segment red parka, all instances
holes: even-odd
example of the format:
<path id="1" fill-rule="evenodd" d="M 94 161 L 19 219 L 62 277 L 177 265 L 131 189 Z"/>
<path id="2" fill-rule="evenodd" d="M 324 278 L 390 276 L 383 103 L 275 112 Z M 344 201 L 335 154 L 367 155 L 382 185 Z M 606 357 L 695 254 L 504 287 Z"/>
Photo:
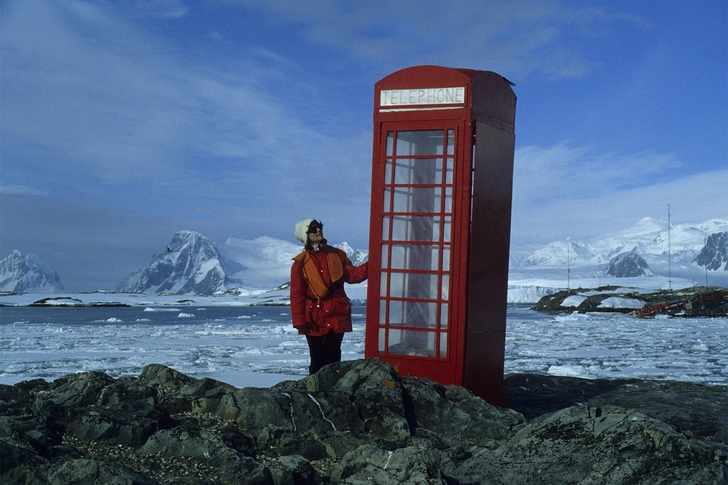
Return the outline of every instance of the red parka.
<path id="1" fill-rule="evenodd" d="M 354 267 L 344 251 L 328 246 L 325 240 L 320 251 L 307 249 L 295 258 L 291 270 L 290 301 L 293 326 L 298 329 L 299 333 L 314 336 L 324 336 L 332 329 L 337 334 L 352 331 L 351 308 L 350 301 L 344 290 L 344 283 L 355 284 L 366 280 L 368 275 L 368 263 Z M 340 259 L 341 265 L 334 259 L 331 270 L 329 262 L 331 257 Z M 311 271 L 318 271 L 321 278 L 311 275 Z M 339 278 L 332 282 L 332 273 Z"/>

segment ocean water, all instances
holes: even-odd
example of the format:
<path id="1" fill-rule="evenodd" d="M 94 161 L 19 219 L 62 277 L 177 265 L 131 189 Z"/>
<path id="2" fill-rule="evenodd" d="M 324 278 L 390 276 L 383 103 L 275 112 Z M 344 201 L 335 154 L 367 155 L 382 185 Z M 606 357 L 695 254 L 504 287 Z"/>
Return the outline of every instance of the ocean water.
<path id="1" fill-rule="evenodd" d="M 299 379 L 307 375 L 308 351 L 305 340 L 291 327 L 289 308 L 284 306 L 210 306 L 140 307 L 82 307 L 76 308 L 0 307 L 0 384 L 11 384 L 34 378 L 51 380 L 80 371 L 102 371 L 113 377 L 137 376 L 147 364 L 164 364 L 194 377 L 211 377 L 240 387 L 253 386 L 267 387 L 286 379 Z M 532 311 L 526 306 L 510 306 L 508 310 L 505 373 L 532 373 L 593 378 L 628 378 L 680 380 L 715 385 L 728 385 L 728 318 L 680 318 L 658 317 L 653 320 L 642 320 L 619 314 L 574 314 L 552 315 Z M 362 358 L 364 353 L 365 307 L 353 307 L 354 331 L 345 336 L 341 358 L 348 360 Z"/>

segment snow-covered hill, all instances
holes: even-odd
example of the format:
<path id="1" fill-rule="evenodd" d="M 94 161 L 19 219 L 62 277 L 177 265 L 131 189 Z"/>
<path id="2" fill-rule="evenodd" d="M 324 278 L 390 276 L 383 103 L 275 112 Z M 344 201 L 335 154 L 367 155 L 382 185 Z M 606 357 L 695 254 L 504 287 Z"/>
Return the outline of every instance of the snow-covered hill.
<path id="1" fill-rule="evenodd" d="M 227 276 L 226 289 L 237 288 L 247 288 L 268 289 L 277 287 L 290 280 L 290 270 L 292 258 L 301 252 L 301 245 L 268 237 L 260 237 L 252 240 L 230 238 L 222 245 L 218 247 Z"/>
<path id="2" fill-rule="evenodd" d="M 10 255 L 0 262 L 0 291 L 15 293 L 31 292 L 36 293 L 57 293 L 63 291 L 64 287 L 58 274 L 55 270 L 43 262 L 37 255 L 30 253 L 24 257 L 20 251 L 14 249 Z"/>

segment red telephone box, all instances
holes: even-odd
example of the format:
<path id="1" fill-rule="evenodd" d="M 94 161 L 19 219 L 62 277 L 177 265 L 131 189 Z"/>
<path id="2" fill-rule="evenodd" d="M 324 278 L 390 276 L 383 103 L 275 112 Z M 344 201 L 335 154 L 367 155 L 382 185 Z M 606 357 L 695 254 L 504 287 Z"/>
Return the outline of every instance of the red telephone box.
<path id="1" fill-rule="evenodd" d="M 462 385 L 494 405 L 506 406 L 506 390 L 503 385 L 507 293 L 516 97 L 508 80 L 493 72 L 419 65 L 397 71 L 375 84 L 373 164 L 365 357 L 379 357 L 397 368 L 400 374 L 426 377 L 440 383 Z"/>

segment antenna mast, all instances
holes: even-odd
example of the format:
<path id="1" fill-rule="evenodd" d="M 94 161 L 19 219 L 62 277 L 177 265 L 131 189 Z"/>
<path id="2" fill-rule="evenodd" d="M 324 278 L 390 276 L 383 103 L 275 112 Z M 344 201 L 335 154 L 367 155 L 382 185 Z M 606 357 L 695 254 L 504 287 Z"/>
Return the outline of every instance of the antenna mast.
<path id="1" fill-rule="evenodd" d="M 671 220 L 670 205 L 668 202 L 668 286 L 670 291 L 672 289 L 671 268 Z"/>
<path id="2" fill-rule="evenodd" d="M 705 285 L 707 288 L 708 284 L 708 269 L 707 248 L 707 238 L 708 237 L 704 238 L 704 247 L 703 252 L 704 256 L 705 276 Z"/>
<path id="3" fill-rule="evenodd" d="M 598 263 L 598 271 L 599 285 L 597 286 L 601 287 L 601 256 L 599 256 Z"/>
<path id="4" fill-rule="evenodd" d="M 570 237 L 567 237 L 567 294 L 570 294 Z"/>

